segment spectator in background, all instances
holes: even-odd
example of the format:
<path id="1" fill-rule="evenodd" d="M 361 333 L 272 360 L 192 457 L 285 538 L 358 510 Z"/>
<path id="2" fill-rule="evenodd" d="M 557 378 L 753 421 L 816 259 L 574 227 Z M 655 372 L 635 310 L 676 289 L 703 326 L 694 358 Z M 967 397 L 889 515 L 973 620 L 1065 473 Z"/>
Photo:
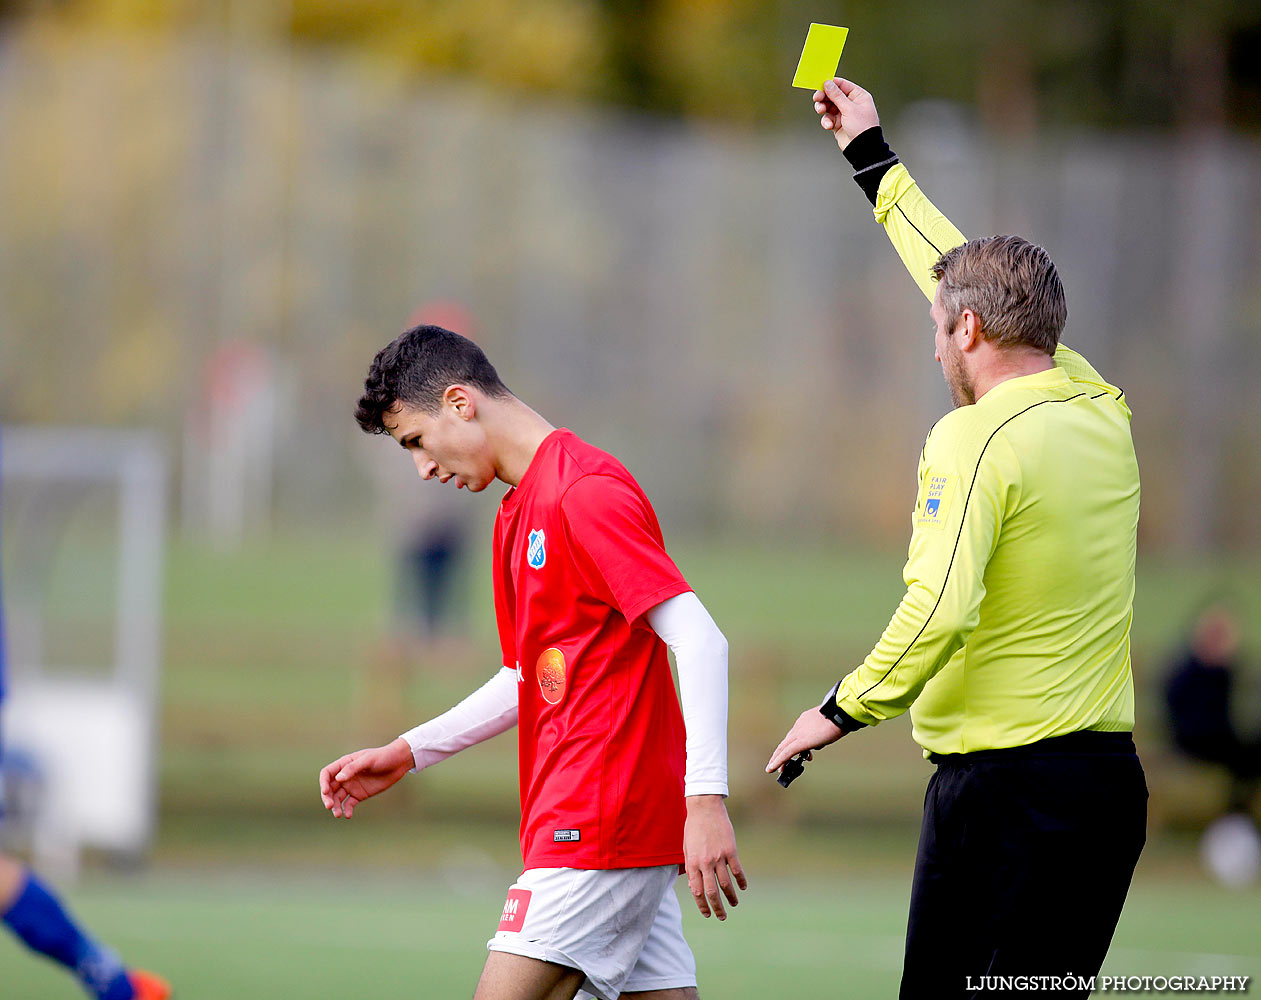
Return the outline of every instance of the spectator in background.
<path id="1" fill-rule="evenodd" d="M 456 609 L 455 591 L 467 544 L 467 530 L 461 519 L 443 516 L 449 512 L 442 511 L 439 516 L 421 521 L 407 544 L 402 558 L 404 583 L 399 597 L 406 616 L 417 622 L 427 637 L 445 636 L 451 633 L 453 623 L 459 613 Z"/>
<path id="2" fill-rule="evenodd" d="M 1166 699 L 1174 744 L 1184 753 L 1198 760 L 1223 766 L 1229 774 L 1231 782 L 1229 813 L 1247 813 L 1261 775 L 1261 735 L 1242 736 L 1236 727 L 1233 714 L 1236 675 L 1239 664 L 1240 636 L 1238 622 L 1230 609 L 1220 602 L 1205 607 L 1196 620 L 1187 643 L 1175 661 L 1167 679 Z"/>
<path id="3" fill-rule="evenodd" d="M 400 560 L 401 582 L 398 605 L 404 619 L 417 627 L 426 639 L 451 637 L 457 630 L 462 611 L 456 592 L 468 552 L 472 512 L 452 491 L 427 491 L 423 498 L 423 507 L 407 534 Z M 434 325 L 457 331 L 476 342 L 475 326 L 471 312 L 458 301 L 441 299 L 428 302 L 414 311 L 407 323 L 407 329 L 423 325 Z"/>

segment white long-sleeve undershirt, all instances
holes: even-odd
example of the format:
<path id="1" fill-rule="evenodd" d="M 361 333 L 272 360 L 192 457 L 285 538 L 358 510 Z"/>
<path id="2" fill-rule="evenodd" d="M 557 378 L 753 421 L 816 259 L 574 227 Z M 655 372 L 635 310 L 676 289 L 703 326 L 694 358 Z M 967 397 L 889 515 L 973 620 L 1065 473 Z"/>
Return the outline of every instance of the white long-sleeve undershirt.
<path id="1" fill-rule="evenodd" d="M 728 794 L 727 769 L 728 646 L 725 638 L 697 596 L 690 591 L 660 603 L 646 613 L 646 620 L 675 656 L 686 735 L 685 795 Z M 482 686 L 449 711 L 401 735 L 411 748 L 417 772 L 518 724 L 518 673 L 505 665 Z"/>
<path id="2" fill-rule="evenodd" d="M 686 736 L 685 795 L 728 794 L 727 745 L 728 701 L 728 643 L 702 603 L 693 592 L 686 592 L 660 603 L 646 613 L 647 622 L 665 642 L 675 657 Z"/>
<path id="3" fill-rule="evenodd" d="M 411 748 L 417 772 L 439 762 L 462 750 L 487 740 L 515 726 L 518 720 L 518 675 L 516 670 L 505 666 L 497 672 L 482 686 L 445 713 L 401 735 Z"/>

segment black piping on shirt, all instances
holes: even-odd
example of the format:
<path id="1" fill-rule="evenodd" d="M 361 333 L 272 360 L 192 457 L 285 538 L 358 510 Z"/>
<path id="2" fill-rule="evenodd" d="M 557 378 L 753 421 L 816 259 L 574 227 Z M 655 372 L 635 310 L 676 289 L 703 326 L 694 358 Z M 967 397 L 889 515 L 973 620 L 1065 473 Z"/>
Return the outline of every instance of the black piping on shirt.
<path id="1" fill-rule="evenodd" d="M 921 237 L 930 247 L 940 255 L 944 252 L 925 235 L 909 218 L 898 203 L 893 206 L 897 209 L 904 219 Z"/>
<path id="2" fill-rule="evenodd" d="M 1039 406 L 1049 403 L 1058 403 L 1069 402 L 1086 396 L 1085 392 L 1060 400 L 1044 400 L 1034 403 L 1003 421 L 991 434 L 980 452 L 964 505 L 960 526 L 944 579 L 935 604 L 915 637 L 883 675 L 856 697 L 860 701 L 887 678 L 913 648 L 922 635 L 942 600 L 957 553 L 963 530 L 968 508 L 983 457 L 989 445 L 1000 430 L 1017 417 Z M 1111 394 L 1103 392 L 1089 398 L 1093 400 Z"/>

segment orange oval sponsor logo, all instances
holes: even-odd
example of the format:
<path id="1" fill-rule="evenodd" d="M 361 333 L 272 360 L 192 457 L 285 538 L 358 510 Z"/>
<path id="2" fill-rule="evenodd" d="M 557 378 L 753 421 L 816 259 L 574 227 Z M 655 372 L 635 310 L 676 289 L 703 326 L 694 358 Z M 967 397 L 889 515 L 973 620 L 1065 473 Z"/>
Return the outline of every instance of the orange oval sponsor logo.
<path id="1" fill-rule="evenodd" d="M 558 704 L 564 696 L 566 681 L 564 654 L 558 649 L 553 647 L 544 650 L 537 660 L 536 671 L 541 692 L 545 700 L 552 705 Z"/>

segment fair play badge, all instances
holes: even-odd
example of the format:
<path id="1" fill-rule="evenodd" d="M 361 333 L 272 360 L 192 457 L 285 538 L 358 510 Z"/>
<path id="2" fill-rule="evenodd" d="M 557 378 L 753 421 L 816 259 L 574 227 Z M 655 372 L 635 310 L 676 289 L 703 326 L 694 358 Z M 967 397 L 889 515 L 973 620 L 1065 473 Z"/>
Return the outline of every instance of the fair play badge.
<path id="1" fill-rule="evenodd" d="M 821 89 L 826 81 L 835 77 L 849 28 L 816 23 L 811 23 L 792 84 L 793 87 L 814 91 Z"/>

